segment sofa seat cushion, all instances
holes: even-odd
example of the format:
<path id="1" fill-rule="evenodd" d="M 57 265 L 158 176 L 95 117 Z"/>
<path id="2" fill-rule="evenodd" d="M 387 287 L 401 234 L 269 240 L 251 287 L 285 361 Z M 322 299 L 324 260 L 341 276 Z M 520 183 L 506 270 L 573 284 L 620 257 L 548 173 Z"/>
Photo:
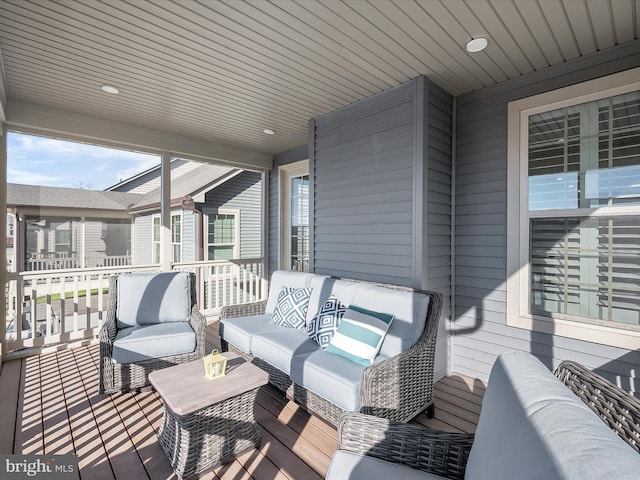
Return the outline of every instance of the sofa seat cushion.
<path id="1" fill-rule="evenodd" d="M 368 480 L 376 478 L 394 480 L 441 480 L 445 478 L 443 477 L 407 467 L 399 464 L 386 461 L 345 451 L 337 451 L 332 458 L 326 478 L 328 480 Z"/>
<path id="2" fill-rule="evenodd" d="M 357 411 L 360 407 L 360 392 L 363 373 L 366 367 L 341 356 L 319 349 L 309 354 L 300 354 L 293 357 L 290 377 L 293 382 L 309 390 L 335 404 L 346 411 Z"/>
<path id="3" fill-rule="evenodd" d="M 222 319 L 219 326 L 221 338 L 245 353 L 251 353 L 251 347 L 252 337 L 256 334 L 282 330 L 282 328 L 271 323 L 271 314 L 264 314 L 262 315 Z"/>
<path id="4" fill-rule="evenodd" d="M 196 335 L 190 324 L 183 322 L 173 322 L 124 328 L 118 331 L 113 346 L 112 359 L 114 363 L 131 363 L 145 360 L 189 353 L 195 351 L 196 345 Z"/>
<path id="5" fill-rule="evenodd" d="M 165 272 L 163 273 L 127 273 L 119 275 L 117 281 L 118 299 L 116 309 L 116 316 L 118 328 L 122 328 L 168 322 L 189 322 L 191 314 L 191 297 L 190 276 L 188 272 Z"/>
<path id="6" fill-rule="evenodd" d="M 465 475 L 466 480 L 492 480 L 505 478 L 558 480 L 563 479 L 616 480 L 637 478 L 640 471 L 640 456 L 620 438 L 538 360 L 531 355 L 520 352 L 506 352 L 499 356 L 492 369 Z"/>
<path id="7" fill-rule="evenodd" d="M 255 356 L 260 358 L 289 375 L 291 370 L 292 359 L 297 355 L 311 353 L 322 348 L 302 330 L 284 327 L 278 327 L 278 330 L 255 334 L 251 343 L 251 353 Z"/>

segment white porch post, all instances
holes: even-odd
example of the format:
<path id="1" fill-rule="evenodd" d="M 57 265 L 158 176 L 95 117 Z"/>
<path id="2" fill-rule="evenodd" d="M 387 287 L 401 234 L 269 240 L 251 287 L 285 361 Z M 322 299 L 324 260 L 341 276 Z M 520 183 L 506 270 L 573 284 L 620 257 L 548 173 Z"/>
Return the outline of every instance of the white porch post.
<path id="1" fill-rule="evenodd" d="M 171 190 L 170 186 L 171 182 L 171 159 L 172 153 L 163 151 L 161 159 L 161 191 L 160 250 L 160 266 L 162 271 L 170 271 L 172 258 L 171 245 Z"/>
<path id="2" fill-rule="evenodd" d="M 1 287 L 0 302 L 0 368 L 2 365 L 2 360 L 5 348 L 6 330 L 6 294 L 7 274 L 6 245 L 7 209 L 6 205 L 7 189 L 7 126 L 3 124 L 0 130 L 0 209 L 3 213 L 3 220 L 0 224 L 0 239 L 3 239 L 4 248 L 0 248 L 0 283 Z M 0 121 L 4 117 L 0 115 Z"/>

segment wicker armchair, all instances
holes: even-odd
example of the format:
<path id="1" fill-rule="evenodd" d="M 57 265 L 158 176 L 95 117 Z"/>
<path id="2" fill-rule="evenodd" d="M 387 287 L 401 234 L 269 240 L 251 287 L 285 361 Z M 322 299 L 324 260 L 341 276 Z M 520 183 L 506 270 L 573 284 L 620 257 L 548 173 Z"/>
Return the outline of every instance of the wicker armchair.
<path id="1" fill-rule="evenodd" d="M 195 340 L 196 346 L 194 351 L 186 353 L 156 358 L 147 358 L 126 363 L 118 363 L 113 360 L 114 343 L 119 331 L 117 316 L 118 304 L 118 276 L 111 276 L 108 298 L 107 316 L 99 334 L 100 348 L 100 393 L 107 393 L 121 392 L 138 389 L 149 385 L 148 374 L 152 371 L 201 358 L 205 355 L 205 333 L 206 321 L 204 316 L 198 311 L 195 287 L 195 274 L 189 273 L 191 311 L 189 324 L 195 333 Z"/>
<path id="2" fill-rule="evenodd" d="M 420 425 L 398 423 L 385 419 L 359 413 L 351 412 L 343 415 L 338 427 L 338 448 L 355 454 L 373 457 L 451 479 L 463 479 L 468 458 L 474 439 L 474 434 L 441 432 Z M 555 372 L 556 376 L 586 404 L 615 432 L 640 454 L 640 401 L 596 374 L 576 362 L 562 362 Z"/>
<path id="3" fill-rule="evenodd" d="M 426 409 L 428 415 L 433 416 L 434 406 L 433 387 L 434 362 L 437 331 L 443 303 L 443 295 L 433 291 L 422 291 L 430 296 L 429 308 L 424 330 L 418 341 L 407 351 L 366 368 L 363 375 L 360 397 L 361 412 L 401 422 L 407 422 Z M 252 362 L 269 373 L 269 382 L 284 392 L 297 403 L 307 410 L 335 425 L 337 425 L 345 411 L 336 405 L 299 385 L 293 384 L 289 376 L 268 363 L 236 349 L 222 339 L 222 350 L 230 349 Z M 227 306 L 221 310 L 221 319 L 264 314 L 266 301 L 248 304 Z M 402 287 L 378 284 L 377 285 L 398 290 L 412 290 Z"/>

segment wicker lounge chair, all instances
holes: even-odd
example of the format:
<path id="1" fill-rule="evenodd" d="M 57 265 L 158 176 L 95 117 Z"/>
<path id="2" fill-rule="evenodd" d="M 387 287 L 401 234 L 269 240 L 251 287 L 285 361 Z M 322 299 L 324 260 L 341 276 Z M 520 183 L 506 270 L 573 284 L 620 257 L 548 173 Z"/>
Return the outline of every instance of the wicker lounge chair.
<path id="1" fill-rule="evenodd" d="M 201 358 L 205 355 L 205 318 L 198 310 L 196 303 L 195 275 L 187 272 L 170 272 L 153 274 L 126 274 L 111 277 L 106 320 L 100 332 L 100 393 L 112 393 L 138 389 L 149 385 L 148 374 L 152 371 Z M 172 352 L 167 355 L 153 356 L 154 351 Z M 125 283 L 126 287 L 118 288 L 120 283 Z M 133 340 L 135 345 L 127 344 Z"/>
<path id="2" fill-rule="evenodd" d="M 450 433 L 433 430 L 416 424 L 402 424 L 382 418 L 352 412 L 343 415 L 338 428 L 338 449 L 359 455 L 372 457 L 405 466 L 444 478 L 453 479 L 465 479 L 465 470 L 475 435 L 466 433 Z M 599 375 L 574 362 L 563 362 L 554 374 L 588 406 L 616 433 L 636 451 L 640 453 L 640 401 L 609 382 Z"/>

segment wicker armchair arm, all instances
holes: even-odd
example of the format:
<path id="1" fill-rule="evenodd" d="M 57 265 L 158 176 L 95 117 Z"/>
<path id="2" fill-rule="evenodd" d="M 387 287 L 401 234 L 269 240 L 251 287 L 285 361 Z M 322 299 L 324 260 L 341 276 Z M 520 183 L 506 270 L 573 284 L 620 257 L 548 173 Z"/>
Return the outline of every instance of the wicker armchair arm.
<path id="1" fill-rule="evenodd" d="M 585 367 L 575 362 L 565 361 L 556 369 L 555 374 L 563 383 L 587 405 L 616 433 L 632 447 L 635 451 L 640 453 L 640 400 L 611 383 L 603 377 L 591 371 Z"/>
<path id="2" fill-rule="evenodd" d="M 113 308 L 108 308 L 106 314 L 106 318 L 100 330 L 98 335 L 99 339 L 101 345 L 107 345 L 112 348 L 113 343 L 117 335 L 118 330 L 117 326 L 117 322 L 115 316 L 115 307 Z"/>
<path id="3" fill-rule="evenodd" d="M 190 324 L 194 331 L 196 335 L 196 354 L 198 358 L 203 358 L 205 354 L 206 344 L 206 319 L 204 315 L 199 311 L 197 305 L 193 305 L 191 311 Z"/>
<path id="4" fill-rule="evenodd" d="M 419 425 L 398 423 L 386 419 L 353 412 L 342 415 L 338 428 L 338 443 L 339 449 L 355 453 L 374 457 L 452 479 L 463 479 L 467 461 L 474 438 L 474 434 L 441 432 Z"/>
<path id="5" fill-rule="evenodd" d="M 361 412 L 401 422 L 407 422 L 433 403 L 433 386 L 434 364 L 437 330 L 442 307 L 443 299 L 442 295 L 434 292 L 429 292 L 431 296 L 431 304 L 424 331 L 418 342 L 406 351 L 369 367 L 364 371 L 361 389 Z"/>
<path id="6" fill-rule="evenodd" d="M 243 304 L 239 304 L 226 306 L 221 309 L 220 314 L 220 319 L 232 318 L 256 315 L 261 315 L 265 313 L 265 311 L 267 300 Z"/>

